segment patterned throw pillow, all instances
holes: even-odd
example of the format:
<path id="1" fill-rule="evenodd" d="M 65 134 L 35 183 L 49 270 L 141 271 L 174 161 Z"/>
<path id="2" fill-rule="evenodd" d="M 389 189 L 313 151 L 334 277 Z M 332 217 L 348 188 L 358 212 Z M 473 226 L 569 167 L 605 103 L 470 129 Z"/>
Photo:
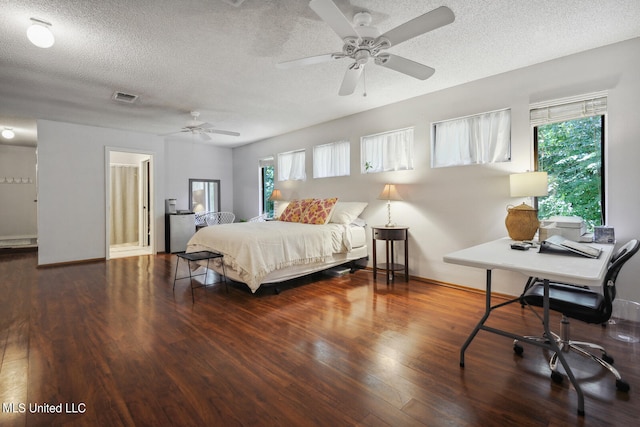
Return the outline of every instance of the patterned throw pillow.
<path id="1" fill-rule="evenodd" d="M 326 199 L 314 199 L 312 203 L 308 206 L 302 216 L 300 222 L 310 224 L 325 224 L 327 223 L 332 211 L 336 204 L 338 198 L 330 198 Z"/>
<path id="2" fill-rule="evenodd" d="M 294 200 L 290 202 L 284 211 L 281 215 L 279 219 L 280 221 L 295 222 L 300 222 L 303 215 L 308 206 L 312 203 L 314 199 L 304 199 L 302 200 Z"/>

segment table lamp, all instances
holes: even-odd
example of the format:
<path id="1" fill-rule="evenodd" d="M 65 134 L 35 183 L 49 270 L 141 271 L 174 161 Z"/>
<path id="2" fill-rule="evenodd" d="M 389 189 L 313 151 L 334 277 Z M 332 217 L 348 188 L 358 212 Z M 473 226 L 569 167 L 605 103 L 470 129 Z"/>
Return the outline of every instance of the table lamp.
<path id="1" fill-rule="evenodd" d="M 391 200 L 398 201 L 403 200 L 398 193 L 396 189 L 394 184 L 385 184 L 384 188 L 378 197 L 378 199 L 383 200 L 387 200 L 388 222 L 385 226 L 388 227 L 394 227 L 395 225 L 391 219 Z"/>
<path id="2" fill-rule="evenodd" d="M 523 202 L 522 204 L 515 207 L 507 207 L 508 214 L 505 220 L 505 224 L 510 238 L 519 241 L 533 239 L 539 227 L 539 221 L 537 215 L 537 209 Z M 515 174 L 510 175 L 510 197 L 532 197 L 546 196 L 548 193 L 548 177 L 546 172 L 527 172 L 523 173 Z"/>
<path id="3" fill-rule="evenodd" d="M 280 215 L 277 215 L 277 207 L 278 201 L 280 201 L 284 200 L 282 196 L 281 191 L 278 189 L 273 189 L 271 194 L 268 200 L 274 202 L 274 218 L 276 218 Z"/>

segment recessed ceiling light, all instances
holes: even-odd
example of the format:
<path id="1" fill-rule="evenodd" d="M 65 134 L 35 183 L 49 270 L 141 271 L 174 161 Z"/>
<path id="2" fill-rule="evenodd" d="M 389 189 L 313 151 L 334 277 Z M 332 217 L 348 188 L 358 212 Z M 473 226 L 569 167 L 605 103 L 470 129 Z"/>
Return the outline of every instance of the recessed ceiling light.
<path id="1" fill-rule="evenodd" d="M 55 41 L 54 36 L 50 29 L 51 25 L 50 23 L 35 18 L 31 18 L 32 23 L 27 30 L 27 36 L 30 42 L 36 46 L 42 48 L 47 48 L 52 47 Z"/>
<path id="2" fill-rule="evenodd" d="M 7 139 L 13 139 L 15 136 L 15 132 L 11 129 L 13 128 L 7 128 L 5 127 L 2 131 L 1 133 L 4 138 Z"/>

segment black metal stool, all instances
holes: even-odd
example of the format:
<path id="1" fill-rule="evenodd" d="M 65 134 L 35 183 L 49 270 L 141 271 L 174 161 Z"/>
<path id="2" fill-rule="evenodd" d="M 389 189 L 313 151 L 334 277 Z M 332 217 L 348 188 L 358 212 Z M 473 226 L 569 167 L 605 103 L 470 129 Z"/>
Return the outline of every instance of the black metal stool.
<path id="1" fill-rule="evenodd" d="M 177 253 L 177 260 L 173 288 L 175 293 L 175 285 L 177 280 L 185 279 L 189 279 L 192 293 L 192 302 L 195 302 L 194 292 L 194 288 L 203 287 L 208 286 L 206 282 L 209 269 L 209 264 L 210 260 L 219 258 L 222 266 L 223 276 L 226 290 L 228 293 L 228 285 L 226 277 L 226 272 L 222 253 L 207 251 L 198 251 L 200 252 L 186 253 Z M 191 268 L 191 262 L 205 261 L 206 259 L 207 263 L 206 268 L 204 273 L 193 275 Z M 177 277 L 180 259 L 187 260 L 188 265 L 189 276 Z M 193 286 L 193 277 L 205 275 L 203 284 L 199 286 Z M 216 284 L 214 282 L 210 285 Z"/>

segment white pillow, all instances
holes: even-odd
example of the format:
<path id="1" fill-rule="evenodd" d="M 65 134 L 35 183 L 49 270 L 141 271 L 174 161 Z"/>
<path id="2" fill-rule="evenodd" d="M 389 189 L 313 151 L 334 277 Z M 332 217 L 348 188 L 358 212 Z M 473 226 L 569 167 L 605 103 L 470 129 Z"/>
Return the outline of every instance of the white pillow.
<path id="1" fill-rule="evenodd" d="M 335 206 L 332 213 L 330 218 L 329 223 L 346 224 L 351 224 L 362 212 L 366 208 L 368 204 L 367 202 L 346 202 L 338 201 Z"/>
<path id="2" fill-rule="evenodd" d="M 365 220 L 361 218 L 357 218 L 350 224 L 354 226 L 365 227 L 367 224 Z"/>

